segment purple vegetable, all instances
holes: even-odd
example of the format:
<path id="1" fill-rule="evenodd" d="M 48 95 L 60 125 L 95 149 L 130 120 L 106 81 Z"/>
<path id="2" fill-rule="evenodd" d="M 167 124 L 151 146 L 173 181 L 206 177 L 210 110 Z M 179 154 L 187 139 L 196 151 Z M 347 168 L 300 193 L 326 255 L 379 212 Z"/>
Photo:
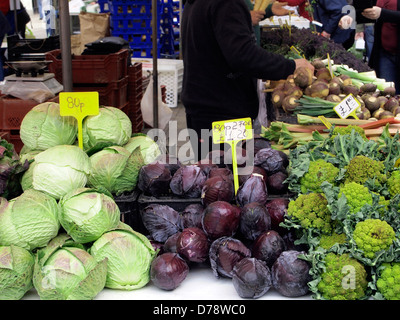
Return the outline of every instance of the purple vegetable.
<path id="1" fill-rule="evenodd" d="M 195 227 L 202 228 L 202 218 L 204 209 L 203 205 L 202 205 L 198 203 L 188 205 L 180 214 L 181 216 L 182 229 L 183 228 Z"/>
<path id="2" fill-rule="evenodd" d="M 177 239 L 176 246 L 176 250 L 178 254 L 185 258 L 189 261 L 194 262 L 203 262 L 207 260 L 209 252 L 209 243 L 208 239 L 206 235 L 202 229 L 195 227 L 183 229 Z"/>
<path id="3" fill-rule="evenodd" d="M 236 198 L 239 205 L 243 207 L 246 203 L 257 202 L 261 204 L 266 204 L 268 197 L 268 193 L 266 184 L 264 179 L 261 175 L 253 173 L 244 183 L 244 184 L 240 186 L 237 192 Z"/>
<path id="4" fill-rule="evenodd" d="M 208 174 L 208 178 L 212 178 L 212 177 L 221 175 L 223 176 L 227 176 L 231 178 L 233 181 L 233 176 L 231 170 L 228 168 L 227 167 L 221 168 L 217 167 L 219 168 L 212 168 L 209 172 Z"/>
<path id="5" fill-rule="evenodd" d="M 146 207 L 142 212 L 142 220 L 144 225 L 149 232 L 152 238 L 156 241 L 161 242 L 165 242 L 169 236 L 170 236 L 181 230 L 181 222 L 179 213 L 168 205 L 153 204 Z"/>
<path id="6" fill-rule="evenodd" d="M 169 185 L 172 177 L 170 171 L 167 166 L 163 162 L 156 161 L 144 166 L 140 170 L 138 180 L 138 187 L 145 195 L 158 197 L 164 195 L 170 194 Z"/>
<path id="7" fill-rule="evenodd" d="M 252 255 L 256 258 L 260 260 L 265 261 L 270 268 L 276 260 L 285 249 L 285 243 L 281 236 L 275 231 L 270 230 L 261 234 L 255 241 L 252 248 Z"/>
<path id="8" fill-rule="evenodd" d="M 252 298 L 256 299 L 262 296 L 269 291 L 272 286 L 272 281 L 270 269 L 268 267 L 264 262 L 255 258 L 244 258 L 236 263 L 233 269 L 232 276 L 232 281 L 235 288 L 239 296 L 243 298 Z"/>
<path id="9" fill-rule="evenodd" d="M 209 255 L 210 259 L 211 267 L 215 276 L 218 278 L 221 276 L 231 278 L 232 276 L 232 271 L 237 262 L 247 257 L 251 257 L 251 251 L 239 240 L 235 238 L 229 237 L 221 237 L 213 242 L 211 245 Z"/>
<path id="10" fill-rule="evenodd" d="M 165 164 L 170 171 L 172 177 L 176 171 L 181 167 L 181 164 L 177 157 L 169 154 L 162 154 L 156 159 L 159 161 Z"/>
<path id="11" fill-rule="evenodd" d="M 171 252 L 176 253 L 177 251 L 177 240 L 181 233 L 179 230 L 178 232 L 168 237 L 166 241 L 164 242 L 163 247 L 163 252 Z"/>
<path id="12" fill-rule="evenodd" d="M 234 184 L 233 180 L 228 176 L 218 175 L 211 178 L 208 178 L 205 182 L 202 189 L 201 198 L 202 204 L 207 207 L 211 203 L 217 201 L 224 201 L 229 202 L 233 200 L 234 196 Z"/>
<path id="13" fill-rule="evenodd" d="M 288 175 L 287 173 L 280 171 L 279 171 L 268 176 L 266 180 L 267 188 L 269 193 L 272 194 L 283 194 L 287 193 L 288 189 L 288 184 L 284 182 L 287 179 Z"/>
<path id="14" fill-rule="evenodd" d="M 172 178 L 170 182 L 170 188 L 172 192 L 176 195 L 187 198 L 196 198 L 200 197 L 203 185 L 206 180 L 206 176 L 203 170 L 199 167 L 195 165 L 188 165 L 180 168 L 176 171 Z"/>
<path id="15" fill-rule="evenodd" d="M 150 276 L 151 280 L 155 286 L 161 289 L 166 290 L 173 290 L 177 288 L 183 281 L 186 277 L 189 271 L 188 263 L 183 259 L 176 253 L 167 252 L 169 253 L 164 253 L 158 256 L 152 261 L 150 269 Z"/>
<path id="16" fill-rule="evenodd" d="M 308 282 L 313 278 L 309 275 L 310 267 L 309 263 L 297 257 L 304 252 L 292 250 L 285 251 L 280 255 L 271 268 L 272 282 L 275 289 L 281 294 L 288 297 L 297 297 L 305 295 L 309 292 Z"/>
<path id="17" fill-rule="evenodd" d="M 254 240 L 264 232 L 271 229 L 271 219 L 269 215 L 268 211 L 265 206 L 257 202 L 252 202 L 244 205 L 241 209 L 240 221 L 239 225 L 239 229 L 241 233 L 246 239 L 250 240 Z"/>
<path id="18" fill-rule="evenodd" d="M 268 175 L 284 170 L 285 168 L 284 164 L 285 162 L 281 155 L 277 150 L 270 148 L 266 148 L 259 150 L 255 156 L 254 161 L 254 165 L 258 165 L 264 168 L 266 171 Z"/>
<path id="19" fill-rule="evenodd" d="M 268 202 L 265 206 L 268 211 L 271 218 L 271 228 L 276 231 L 282 234 L 286 233 L 288 231 L 284 228 L 279 226 L 280 222 L 284 222 L 285 217 L 287 214 L 287 210 L 289 202 L 289 199 L 285 198 L 276 198 Z"/>
<path id="20" fill-rule="evenodd" d="M 225 236 L 233 236 L 236 232 L 238 228 L 240 219 L 240 208 L 229 203 L 224 201 L 215 201 L 207 206 L 204 211 L 203 216 L 202 222 L 203 228 L 207 235 L 211 239 L 216 239 Z"/>
<path id="21" fill-rule="evenodd" d="M 253 166 L 253 168 L 252 173 L 245 175 L 239 175 L 239 185 L 243 185 L 248 178 L 254 173 L 259 174 L 264 177 L 264 181 L 266 181 L 267 177 L 267 175 L 266 170 L 259 166 Z"/>

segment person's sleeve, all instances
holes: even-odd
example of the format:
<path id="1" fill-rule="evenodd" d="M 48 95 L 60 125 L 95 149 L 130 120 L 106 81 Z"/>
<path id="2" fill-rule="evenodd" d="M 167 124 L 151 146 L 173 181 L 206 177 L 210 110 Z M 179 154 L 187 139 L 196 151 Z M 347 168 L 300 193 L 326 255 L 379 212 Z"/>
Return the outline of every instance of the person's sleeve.
<path id="1" fill-rule="evenodd" d="M 268 5 L 265 11 L 265 18 L 269 18 L 273 16 L 274 15 L 272 11 L 272 3 Z"/>
<path id="2" fill-rule="evenodd" d="M 245 5 L 241 0 L 235 0 L 229 1 L 221 0 L 215 2 L 214 12 L 212 15 L 212 22 L 214 26 L 214 33 L 223 55 L 231 69 L 235 72 L 250 74 L 252 76 L 261 79 L 276 80 L 285 79 L 295 71 L 295 62 L 280 55 L 269 52 L 257 45 L 252 30 L 250 19 L 250 14 Z"/>
<path id="3" fill-rule="evenodd" d="M 302 4 L 305 3 L 305 0 L 277 0 L 280 2 L 287 2 L 287 5 L 290 6 L 297 6 Z"/>
<path id="4" fill-rule="evenodd" d="M 378 20 L 384 22 L 392 23 L 396 23 L 396 24 L 400 23 L 400 11 L 396 11 L 382 8 L 381 13 L 381 14 Z"/>
<path id="5" fill-rule="evenodd" d="M 330 18 L 325 23 L 323 27 L 322 26 L 323 30 L 330 34 L 331 34 L 338 28 L 338 24 L 341 18 L 344 14 L 342 12 L 342 8 L 348 3 L 344 0 L 345 1 L 337 0 L 326 0 L 324 1 L 320 1 L 321 5 L 325 10 L 328 14 Z"/>

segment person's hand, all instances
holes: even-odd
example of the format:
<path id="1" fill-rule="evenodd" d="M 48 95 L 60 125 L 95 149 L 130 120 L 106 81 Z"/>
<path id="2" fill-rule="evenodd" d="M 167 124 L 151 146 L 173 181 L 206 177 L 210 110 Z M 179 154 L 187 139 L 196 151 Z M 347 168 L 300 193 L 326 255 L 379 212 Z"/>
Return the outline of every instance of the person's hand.
<path id="1" fill-rule="evenodd" d="M 260 21 L 264 19 L 265 13 L 266 12 L 260 11 L 251 10 L 250 12 L 251 16 L 252 24 L 254 26 L 258 25 Z"/>
<path id="2" fill-rule="evenodd" d="M 326 37 L 324 38 L 330 39 L 331 34 L 327 33 L 326 31 L 322 31 L 321 34 L 321 36 Z"/>
<path id="3" fill-rule="evenodd" d="M 340 20 L 338 26 L 339 24 L 339 28 L 344 29 L 349 29 L 351 26 L 353 22 L 353 20 L 351 16 L 345 15 Z"/>
<path id="4" fill-rule="evenodd" d="M 289 13 L 294 13 L 294 11 L 284 8 L 283 7 L 287 5 L 287 2 L 281 2 L 275 1 L 272 5 L 271 10 L 274 15 L 279 16 L 289 15 Z"/>
<path id="5" fill-rule="evenodd" d="M 296 69 L 301 67 L 305 67 L 311 70 L 313 75 L 314 73 L 314 67 L 308 60 L 304 59 L 294 59 L 296 65 Z"/>
<path id="6" fill-rule="evenodd" d="M 373 20 L 378 20 L 381 14 L 381 8 L 376 6 L 371 7 L 373 8 L 368 8 L 363 10 L 362 15 L 367 18 Z"/>

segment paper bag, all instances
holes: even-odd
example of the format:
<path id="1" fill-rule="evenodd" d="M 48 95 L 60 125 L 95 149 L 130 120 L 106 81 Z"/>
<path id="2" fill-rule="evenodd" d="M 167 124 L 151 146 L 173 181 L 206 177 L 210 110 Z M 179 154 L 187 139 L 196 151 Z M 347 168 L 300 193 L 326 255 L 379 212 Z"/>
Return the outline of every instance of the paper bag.
<path id="1" fill-rule="evenodd" d="M 143 120 L 145 123 L 154 128 L 153 113 L 154 115 L 153 108 L 153 79 L 152 76 L 148 85 L 141 101 L 141 109 Z M 173 112 L 162 100 L 161 88 L 159 85 L 158 90 L 158 128 L 164 130 L 170 120 Z"/>
<path id="2" fill-rule="evenodd" d="M 110 13 L 98 13 L 82 12 L 79 14 L 80 28 L 80 53 L 85 49 L 85 44 L 90 43 L 99 39 L 110 35 Z"/>

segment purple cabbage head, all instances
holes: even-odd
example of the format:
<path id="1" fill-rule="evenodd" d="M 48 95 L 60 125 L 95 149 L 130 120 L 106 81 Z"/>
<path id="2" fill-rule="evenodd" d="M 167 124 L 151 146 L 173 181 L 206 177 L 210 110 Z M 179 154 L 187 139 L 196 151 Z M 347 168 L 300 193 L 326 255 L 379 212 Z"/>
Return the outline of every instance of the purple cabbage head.
<path id="1" fill-rule="evenodd" d="M 162 254 L 158 256 L 152 261 L 150 269 L 150 278 L 153 284 L 157 287 L 161 289 L 170 291 L 176 289 L 185 279 L 189 272 L 189 267 L 186 261 L 176 253 L 168 252 Z"/>
<path id="2" fill-rule="evenodd" d="M 234 196 L 234 183 L 231 177 L 222 175 L 218 175 L 207 179 L 204 184 L 202 189 L 201 198 L 202 204 L 207 207 L 211 203 L 217 201 L 224 201 L 229 202 L 233 200 Z"/>
<path id="3" fill-rule="evenodd" d="M 238 262 L 244 258 L 251 256 L 251 251 L 238 239 L 230 237 L 222 237 L 212 242 L 210 249 L 209 256 L 212 270 L 214 275 L 218 278 L 221 276 L 225 277 L 232 278 L 233 269 L 237 262 Z"/>
<path id="4" fill-rule="evenodd" d="M 156 161 L 142 167 L 140 170 L 138 180 L 138 187 L 145 195 L 159 197 L 170 193 L 169 189 L 169 185 L 172 177 L 169 169 L 166 164 L 158 161 Z"/>
<path id="5" fill-rule="evenodd" d="M 258 202 L 252 202 L 244 205 L 241 209 L 239 228 L 240 232 L 246 239 L 250 240 L 254 240 L 264 232 L 271 229 L 271 218 L 266 207 Z"/>
<path id="6" fill-rule="evenodd" d="M 204 262 L 208 259 L 209 249 L 209 241 L 205 233 L 201 228 L 194 227 L 184 229 L 179 235 L 177 239 L 176 246 L 177 253 L 179 254 L 187 260 L 193 262 Z"/>
<path id="7" fill-rule="evenodd" d="M 170 182 L 170 188 L 173 194 L 186 198 L 199 198 L 201 195 L 202 188 L 206 180 L 206 175 L 203 170 L 199 167 L 195 165 L 186 165 L 188 166 L 183 166 L 178 169 L 173 176 Z"/>
<path id="8" fill-rule="evenodd" d="M 205 209 L 203 214 L 203 218 L 202 222 L 203 228 L 207 235 L 211 239 L 216 239 L 225 236 L 233 236 L 236 232 L 238 228 L 240 219 L 240 208 L 225 201 L 215 201 L 208 205 Z"/>
<path id="9" fill-rule="evenodd" d="M 262 175 L 253 173 L 239 188 L 237 192 L 236 199 L 239 205 L 243 206 L 248 203 L 257 202 L 264 205 L 268 199 L 268 192 L 267 188 L 266 183 Z"/>
<path id="10" fill-rule="evenodd" d="M 182 228 L 196 227 L 201 228 L 202 228 L 202 220 L 204 208 L 202 204 L 198 203 L 194 203 L 186 206 L 183 211 L 180 212 L 181 218 Z"/>
<path id="11" fill-rule="evenodd" d="M 141 214 L 143 223 L 150 235 L 155 241 L 164 243 L 170 236 L 176 233 L 181 230 L 181 225 L 180 214 L 170 206 L 166 205 L 155 204 L 151 204 L 144 208 Z"/>
<path id="12" fill-rule="evenodd" d="M 249 298 L 256 299 L 262 296 L 269 291 L 272 286 L 272 281 L 270 269 L 268 267 L 264 262 L 255 258 L 249 258 L 244 258 L 235 264 L 232 274 L 232 281 L 235 289 L 240 297 L 245 298 Z"/>

